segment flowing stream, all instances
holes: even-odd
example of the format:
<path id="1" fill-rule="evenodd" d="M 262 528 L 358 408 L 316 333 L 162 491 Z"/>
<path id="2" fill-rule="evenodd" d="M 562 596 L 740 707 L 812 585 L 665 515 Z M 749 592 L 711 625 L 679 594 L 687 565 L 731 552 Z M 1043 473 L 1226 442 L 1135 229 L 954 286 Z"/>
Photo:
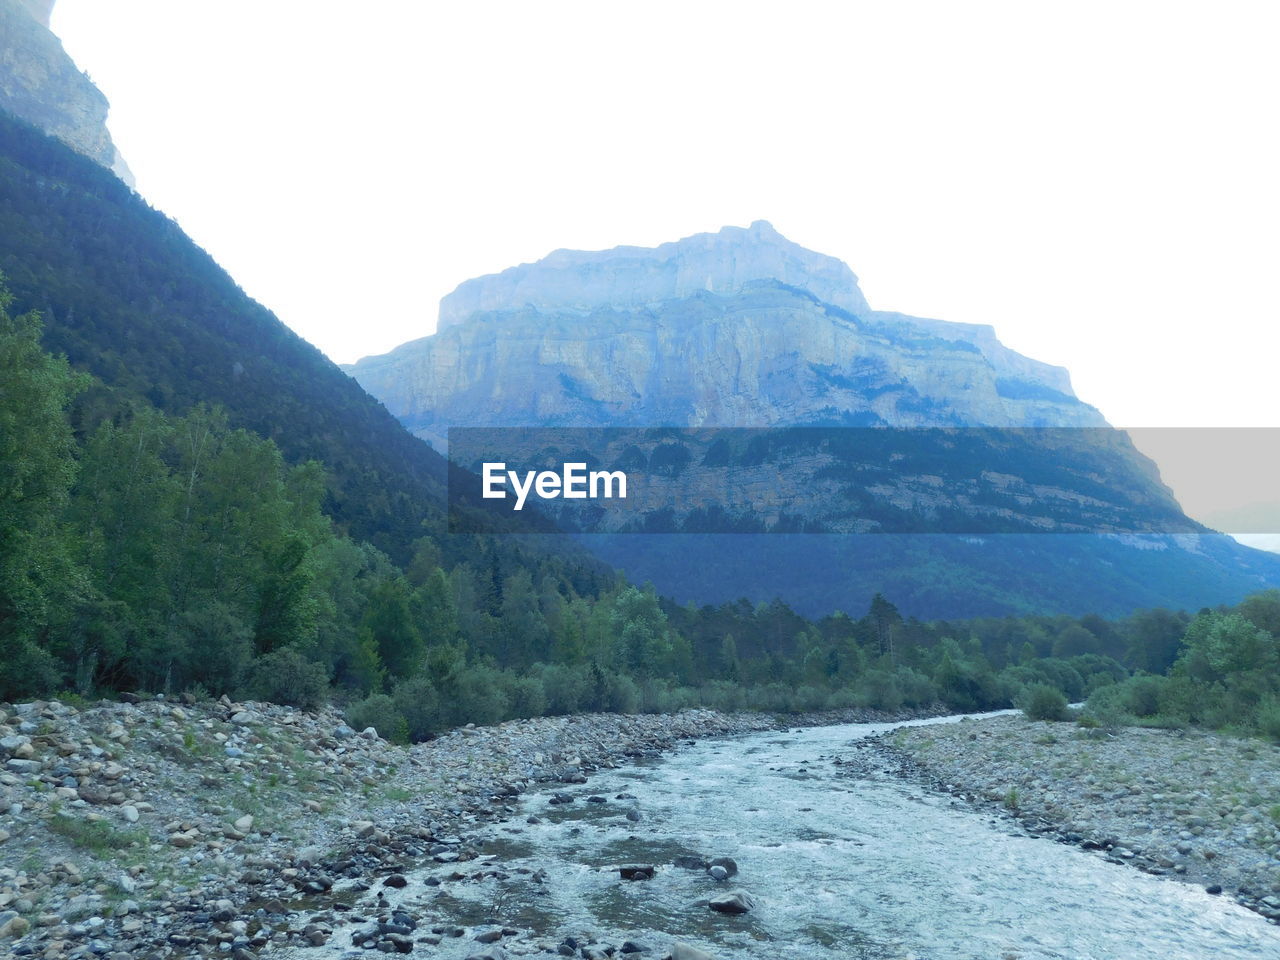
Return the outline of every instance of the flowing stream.
<path id="1" fill-rule="evenodd" d="M 629 937 L 661 957 L 675 939 L 699 947 L 720 960 L 739 958 L 986 960 L 1057 958 L 1111 960 L 1209 960 L 1280 958 L 1280 929 L 1222 896 L 1211 896 L 1198 887 L 1152 876 L 1051 841 L 1019 835 L 1003 820 L 880 772 L 854 778 L 831 760 L 850 754 L 849 742 L 902 725 L 858 724 L 754 735 L 687 746 L 667 758 L 594 775 L 586 786 L 553 787 L 521 797 L 521 817 L 488 829 L 483 850 L 509 879 L 446 881 L 422 894 L 425 877 L 474 872 L 484 864 L 432 865 L 413 875 L 404 904 L 425 923 L 500 924 L 541 933 L 539 941 L 555 944 L 564 933 L 591 931 L 616 946 Z M 734 858 L 741 873 L 725 882 L 671 864 L 681 854 Z M 709 911 L 705 899 L 737 888 L 753 894 L 759 906 L 741 917 Z M 469 936 L 427 949 L 433 956 L 462 958 L 482 950 Z M 621 864 L 655 864 L 652 880 L 624 881 L 616 869 Z M 548 804 L 555 790 L 577 797 L 571 804 Z M 641 812 L 639 823 L 626 819 L 628 808 Z M 528 873 L 541 870 L 547 875 L 539 884 Z"/>

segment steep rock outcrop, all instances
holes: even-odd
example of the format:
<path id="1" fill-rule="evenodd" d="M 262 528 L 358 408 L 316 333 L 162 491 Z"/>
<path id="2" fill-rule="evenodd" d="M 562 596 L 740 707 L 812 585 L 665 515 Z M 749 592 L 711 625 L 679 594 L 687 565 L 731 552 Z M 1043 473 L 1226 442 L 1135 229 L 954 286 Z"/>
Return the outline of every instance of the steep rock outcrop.
<path id="1" fill-rule="evenodd" d="M 116 148 L 106 127 L 109 103 L 84 72 L 79 70 L 49 27 L 49 16 L 54 5 L 53 0 L 0 0 L 0 107 L 62 141 L 115 173 L 131 187 L 134 182 L 131 172 Z"/>
<path id="2" fill-rule="evenodd" d="M 849 267 L 790 242 L 761 220 L 747 229 L 732 227 L 652 248 L 621 247 L 601 252 L 559 251 L 540 261 L 463 283 L 442 301 L 438 333 L 345 368 L 413 431 L 439 446 L 449 425 L 619 426 L 623 425 L 762 426 L 810 424 L 1103 426 L 1102 415 L 1073 396 L 1066 371 L 1019 355 L 1000 344 L 990 327 L 926 320 L 870 310 Z"/>

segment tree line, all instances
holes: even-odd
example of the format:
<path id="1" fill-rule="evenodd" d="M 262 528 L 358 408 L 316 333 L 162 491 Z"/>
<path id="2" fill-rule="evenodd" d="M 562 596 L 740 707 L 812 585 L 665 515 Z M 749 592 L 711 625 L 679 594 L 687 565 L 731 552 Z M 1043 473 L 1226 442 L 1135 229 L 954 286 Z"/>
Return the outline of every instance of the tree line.
<path id="1" fill-rule="evenodd" d="M 1008 706 L 1039 685 L 1100 705 L 1111 700 L 1130 715 L 1222 724 L 1274 708 L 1279 594 L 1260 594 L 1234 611 L 1144 611 L 1119 621 L 1093 616 L 1032 616 L 925 622 L 903 617 L 891 601 L 877 594 L 864 614 L 805 618 L 781 602 L 680 606 L 619 578 L 583 581 L 579 566 L 475 538 L 465 551 L 448 550 L 438 536 L 420 536 L 403 566 L 376 547 L 343 534 L 321 507 L 331 492 L 324 466 L 316 461 L 288 464 L 273 440 L 231 425 L 224 411 L 200 405 L 177 417 L 134 399 L 77 428 L 70 410 L 93 381 L 41 347 L 38 315 L 12 315 L 8 293 L 0 297 L 0 698 L 135 691 L 252 697 L 312 707 L 336 699 L 354 721 L 397 739 L 422 739 L 456 724 L 585 711 L 670 711 L 693 705 L 786 712 L 858 707 L 975 710 Z"/>

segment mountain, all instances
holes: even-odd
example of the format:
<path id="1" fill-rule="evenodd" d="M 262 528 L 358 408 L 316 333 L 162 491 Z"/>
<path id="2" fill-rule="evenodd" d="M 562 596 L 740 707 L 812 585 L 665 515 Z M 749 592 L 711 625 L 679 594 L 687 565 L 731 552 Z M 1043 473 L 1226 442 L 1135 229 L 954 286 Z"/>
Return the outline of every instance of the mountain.
<path id="1" fill-rule="evenodd" d="M 614 578 L 601 564 L 568 545 L 541 537 L 532 543 L 446 535 L 445 495 L 448 465 L 440 454 L 404 429 L 386 409 L 327 358 L 250 297 L 170 219 L 154 209 L 110 171 L 13 116 L 0 112 L 0 274 L 14 298 L 13 313 L 37 310 L 44 320 L 44 346 L 97 378 L 98 384 L 79 399 L 75 413 L 81 433 L 139 401 L 180 416 L 201 403 L 223 407 L 232 424 L 273 440 L 289 462 L 320 461 L 328 481 L 324 508 L 341 532 L 379 547 L 400 565 L 408 565 L 423 538 L 430 538 L 446 570 L 464 560 L 493 571 L 495 577 L 524 568 L 539 574 L 550 563 L 587 595 Z"/>
<path id="2" fill-rule="evenodd" d="M 132 174 L 114 144 L 106 126 L 109 105 L 106 98 L 83 72 L 78 69 L 48 25 L 55 0 L 0 0 L 0 108 L 26 121 L 63 141 L 77 151 L 112 171 L 129 185 L 133 185 Z"/>
<path id="3" fill-rule="evenodd" d="M 440 446 L 449 425 L 636 426 L 765 426 L 810 424 L 881 425 L 1100 426 L 1106 423 L 1097 411 L 1073 397 L 1067 371 L 1020 356 L 999 343 L 990 327 L 939 322 L 870 310 L 848 266 L 788 241 L 761 220 L 746 229 L 731 227 L 649 249 L 624 247 L 602 252 L 557 251 L 541 261 L 464 283 L 441 301 L 439 332 L 345 368 L 414 432 Z"/>
<path id="4" fill-rule="evenodd" d="M 783 598 L 812 614 L 859 607 L 878 589 L 920 617 L 1040 611 L 1126 613 L 1140 606 L 1218 604 L 1280 580 L 1280 562 L 1203 530 L 1183 515 L 1152 463 L 1072 392 L 1068 371 L 1022 356 L 1001 344 L 990 326 L 951 323 L 870 309 L 847 265 L 787 240 L 765 221 L 652 247 L 622 247 L 600 252 L 558 251 L 537 262 L 465 282 L 441 301 L 438 332 L 345 368 L 414 433 L 441 447 L 449 427 L 562 428 L 742 427 L 1069 428 L 1085 439 L 1070 447 L 1042 436 L 1019 454 L 1017 472 L 992 448 L 985 464 L 957 455 L 924 475 L 859 475 L 869 464 L 838 463 L 844 485 L 822 488 L 813 481 L 831 478 L 831 463 L 815 461 L 813 448 L 795 456 L 771 482 L 772 494 L 787 491 L 790 530 L 831 529 L 829 506 L 880 491 L 881 503 L 918 503 L 923 480 L 946 522 L 922 520 L 911 535 L 846 536 L 787 534 L 592 536 L 583 541 L 597 554 L 682 601 Z M 963 526 L 988 494 L 1005 496 L 1010 471 L 1034 477 L 1055 472 L 1055 486 L 1026 487 L 1013 523 L 973 537 L 938 537 Z M 687 495 L 700 484 L 689 483 L 674 500 L 685 504 L 685 517 L 644 518 L 636 529 L 680 529 L 682 519 L 695 515 L 703 531 L 707 502 Z M 1109 527 L 1085 503 L 1104 488 L 1124 500 L 1130 524 Z M 1113 530 L 1109 536 L 1000 533 L 999 529 Z M 1035 514 L 1051 495 L 1065 505 L 1046 527 Z M 1111 448 L 1115 458 L 1100 467 L 1093 449 Z M 1134 531 L 1179 531 L 1177 536 L 1131 536 Z M 702 455 L 694 441 L 684 460 Z"/>

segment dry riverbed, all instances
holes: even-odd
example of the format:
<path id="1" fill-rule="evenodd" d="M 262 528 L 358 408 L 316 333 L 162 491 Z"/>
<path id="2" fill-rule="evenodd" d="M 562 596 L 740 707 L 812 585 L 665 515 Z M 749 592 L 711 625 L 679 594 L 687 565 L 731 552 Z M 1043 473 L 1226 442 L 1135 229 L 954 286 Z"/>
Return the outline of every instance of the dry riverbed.
<path id="1" fill-rule="evenodd" d="M 1126 728 L 1112 735 L 1066 723 L 1033 722 L 1017 714 L 944 725 L 900 729 L 862 747 L 883 757 L 887 755 L 900 774 L 1005 813 L 1027 831 L 1076 845 L 1108 859 L 1205 886 L 1210 892 L 1231 896 L 1275 922 L 1280 921 L 1280 747 L 1256 740 L 1232 738 L 1208 732 Z"/>
<path id="2" fill-rule="evenodd" d="M 401 885 L 399 875 L 427 862 L 501 868 L 481 852 L 476 830 L 516 815 L 515 797 L 538 783 L 585 783 L 590 772 L 660 753 L 690 739 L 734 735 L 778 726 L 776 718 L 692 710 L 669 716 L 598 715 L 514 721 L 492 727 L 457 730 L 428 743 L 405 747 L 350 729 L 334 711 L 310 713 L 275 704 L 136 699 L 79 708 L 59 702 L 0 704 L 0 954 L 52 958 L 157 958 L 211 955 L 250 960 L 267 947 L 323 945 L 354 918 L 352 902 L 363 890 Z M 383 952 L 429 952 L 443 935 L 476 939 L 476 955 L 504 955 L 495 938 L 523 953 L 533 949 L 527 931 L 417 930 L 409 917 L 388 916 L 374 924 L 379 934 L 368 946 Z M 854 711 L 806 719 L 810 722 L 847 722 L 887 718 Z"/>

